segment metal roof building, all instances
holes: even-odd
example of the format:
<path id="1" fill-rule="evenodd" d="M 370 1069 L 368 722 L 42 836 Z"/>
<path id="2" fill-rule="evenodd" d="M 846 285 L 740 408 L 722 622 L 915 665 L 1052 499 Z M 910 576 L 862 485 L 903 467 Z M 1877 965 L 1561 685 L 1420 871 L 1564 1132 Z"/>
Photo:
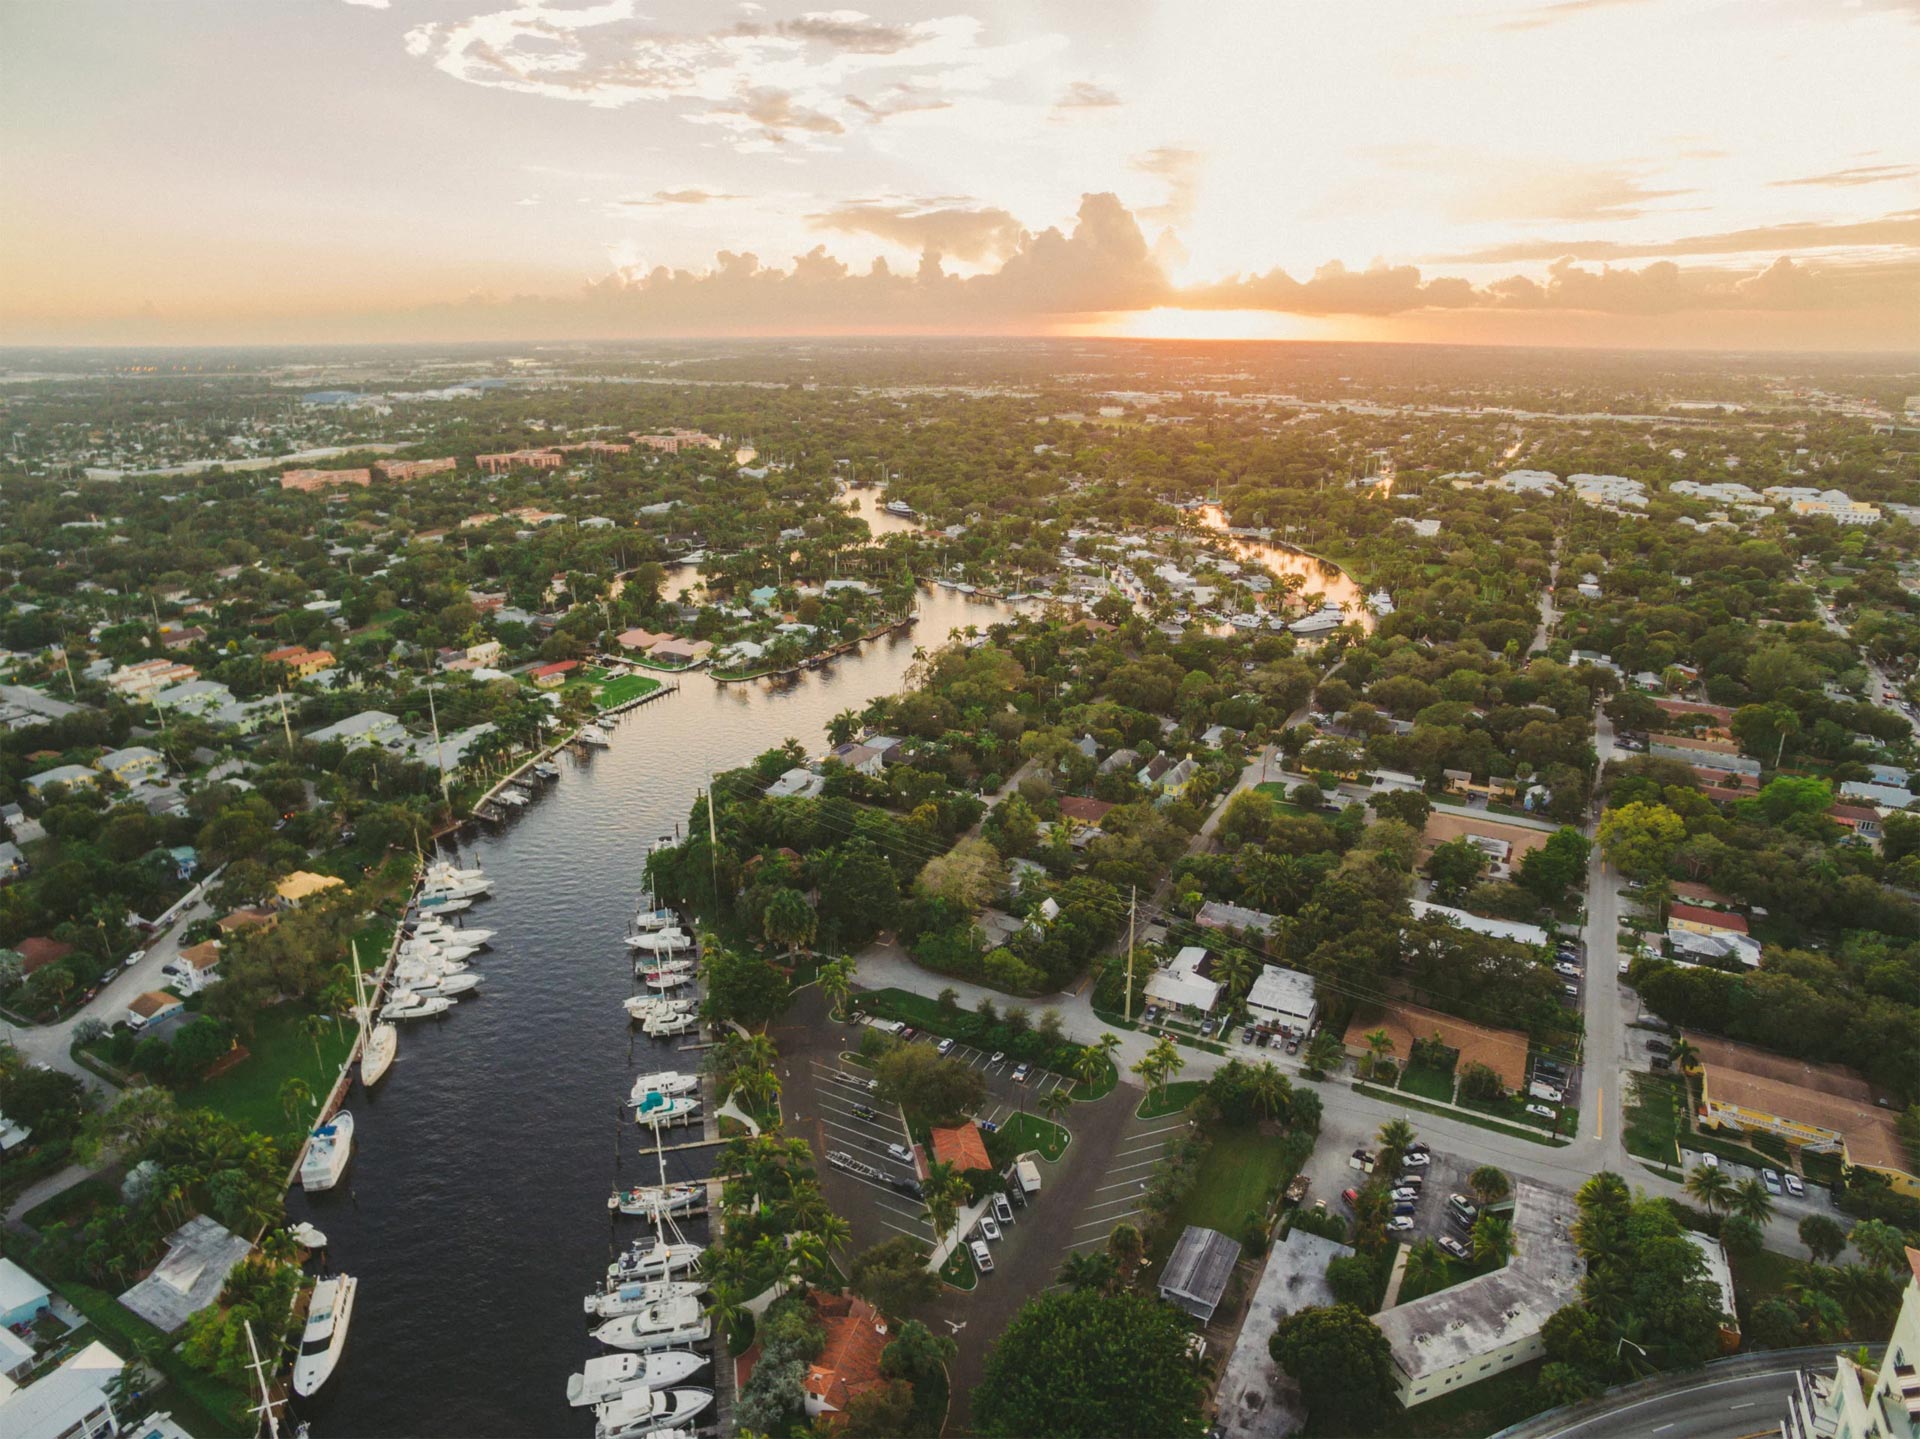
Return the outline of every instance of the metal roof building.
<path id="1" fill-rule="evenodd" d="M 1186 1228 L 1163 1270 L 1159 1284 L 1160 1297 L 1205 1323 L 1210 1321 L 1225 1292 L 1242 1249 L 1238 1242 L 1214 1230 L 1191 1225 Z"/>

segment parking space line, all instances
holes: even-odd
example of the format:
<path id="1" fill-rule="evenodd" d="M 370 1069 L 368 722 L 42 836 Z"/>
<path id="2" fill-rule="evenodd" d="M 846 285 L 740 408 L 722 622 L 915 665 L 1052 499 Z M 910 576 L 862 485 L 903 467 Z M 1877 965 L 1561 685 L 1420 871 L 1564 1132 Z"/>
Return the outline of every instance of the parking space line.
<path id="1" fill-rule="evenodd" d="M 924 1239 L 928 1236 L 925 1230 L 912 1230 L 904 1228 L 882 1218 L 881 1224 L 887 1228 L 916 1239 Z"/>
<path id="2" fill-rule="evenodd" d="M 1162 1161 L 1158 1156 L 1126 1165 L 1116 1166 L 1107 1172 L 1114 1175 L 1129 1170 L 1156 1165 Z"/>
<path id="3" fill-rule="evenodd" d="M 1094 1192 L 1098 1193 L 1117 1188 L 1137 1188 L 1140 1182 L 1136 1179 L 1125 1179 L 1112 1184 L 1099 1186 Z"/>
<path id="4" fill-rule="evenodd" d="M 1065 1250 L 1070 1250 L 1094 1244 L 1106 1244 L 1110 1236 L 1106 1234 L 1097 1234 L 1084 1239 L 1073 1241 L 1064 1246 Z"/>
<path id="5" fill-rule="evenodd" d="M 1137 1208 L 1122 1211 L 1115 1215 L 1074 1226 L 1076 1231 L 1096 1227 L 1104 1227 L 1108 1229 L 1125 1219 L 1129 1215 L 1139 1212 Z"/>
<path id="6" fill-rule="evenodd" d="M 1152 1129 L 1138 1131 L 1126 1137 L 1125 1143 L 1136 1139 L 1173 1132 L 1189 1127 L 1187 1121 L 1181 1120 L 1174 1123 L 1162 1125 Z"/>
<path id="7" fill-rule="evenodd" d="M 1133 1194 L 1124 1194 L 1108 1200 L 1091 1203 L 1085 1207 L 1084 1212 L 1089 1212 L 1119 1204 L 1137 1204 L 1137 1197 L 1145 1188 L 1144 1182 L 1135 1180 Z"/>

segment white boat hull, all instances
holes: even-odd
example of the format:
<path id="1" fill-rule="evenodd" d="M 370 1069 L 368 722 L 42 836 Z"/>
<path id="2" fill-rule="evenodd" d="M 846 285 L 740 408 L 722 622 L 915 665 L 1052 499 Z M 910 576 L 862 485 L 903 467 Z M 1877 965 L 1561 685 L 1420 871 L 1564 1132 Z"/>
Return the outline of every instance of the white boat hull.
<path id="1" fill-rule="evenodd" d="M 326 1304 L 324 1325 L 310 1308 L 307 1328 L 293 1369 L 292 1384 L 295 1395 L 309 1397 L 325 1384 L 336 1368 L 346 1341 L 358 1279 L 343 1275 L 333 1279 L 322 1279 L 316 1287 L 314 1305 Z M 333 1286 L 322 1299 L 325 1286 Z"/>
<path id="2" fill-rule="evenodd" d="M 664 1392 L 632 1393 L 599 1405 L 596 1410 L 595 1439 L 682 1439 L 692 1433 L 691 1424 L 713 1403 L 710 1391 L 690 1389 L 675 1389 Z"/>
<path id="3" fill-rule="evenodd" d="M 378 1082 L 389 1070 L 397 1053 L 397 1031 L 393 1025 L 381 1022 L 369 1030 L 362 1050 L 360 1062 L 360 1076 L 363 1084 L 370 1087 Z"/>
<path id="4" fill-rule="evenodd" d="M 586 1296 L 584 1303 L 585 1312 L 590 1317 L 609 1319 L 638 1312 L 662 1302 L 683 1297 L 694 1297 L 704 1292 L 704 1286 L 697 1281 L 662 1281 L 619 1284 L 610 1291 Z"/>
<path id="5" fill-rule="evenodd" d="M 332 1189 L 343 1175 L 350 1160 L 354 1133 L 353 1114 L 344 1110 L 338 1113 L 331 1122 L 317 1129 L 309 1141 L 301 1162 L 300 1176 L 303 1189 L 313 1193 Z"/>

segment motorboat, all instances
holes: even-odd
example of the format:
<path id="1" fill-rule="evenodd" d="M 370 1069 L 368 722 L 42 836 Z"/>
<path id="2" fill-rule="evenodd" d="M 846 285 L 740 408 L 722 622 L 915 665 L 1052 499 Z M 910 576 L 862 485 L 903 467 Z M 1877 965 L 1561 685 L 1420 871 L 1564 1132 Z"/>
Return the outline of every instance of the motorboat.
<path id="1" fill-rule="evenodd" d="M 666 907 L 644 908 L 636 912 L 632 925 L 633 932 L 637 933 L 662 930 L 677 927 L 679 917 L 673 909 Z"/>
<path id="2" fill-rule="evenodd" d="M 416 898 L 415 903 L 416 908 L 421 914 L 431 913 L 439 915 L 462 912 L 470 908 L 472 904 L 472 898 L 461 896 L 441 896 L 428 894 Z"/>
<path id="3" fill-rule="evenodd" d="M 613 1193 L 608 1200 L 608 1208 L 630 1216 L 654 1216 L 691 1210 L 704 1196 L 703 1186 L 691 1184 L 638 1186 Z"/>
<path id="4" fill-rule="evenodd" d="M 693 1433 L 691 1423 L 713 1403 L 711 1391 L 691 1388 L 653 1389 L 634 1388 L 596 1407 L 595 1439 L 683 1439 Z"/>
<path id="5" fill-rule="evenodd" d="M 312 1192 L 329 1190 L 335 1186 L 344 1172 L 350 1159 L 354 1132 L 354 1120 L 350 1111 L 342 1110 L 329 1122 L 316 1128 L 310 1137 L 300 1165 L 300 1178 L 303 1189 Z"/>
<path id="6" fill-rule="evenodd" d="M 649 970 L 644 973 L 644 982 L 651 988 L 662 991 L 666 991 L 684 987 L 693 983 L 697 976 L 690 970 L 677 971 L 659 970 Z"/>
<path id="7" fill-rule="evenodd" d="M 457 925 L 449 924 L 435 915 L 421 916 L 413 927 L 414 937 L 424 937 L 444 941 L 450 940 L 483 944 L 494 938 L 497 932 L 488 928 L 463 924 Z"/>
<path id="8" fill-rule="evenodd" d="M 701 1081 L 699 1075 L 673 1070 L 638 1076 L 633 1082 L 630 1102 L 637 1104 L 650 1092 L 673 1096 L 696 1093 L 699 1089 Z"/>
<path id="9" fill-rule="evenodd" d="M 642 958 L 635 961 L 637 975 L 659 975 L 692 974 L 696 971 L 697 963 L 693 958 L 673 959 Z"/>
<path id="10" fill-rule="evenodd" d="M 304 1398 L 315 1394 L 334 1371 L 346 1342 L 358 1280 L 345 1274 L 321 1279 L 315 1284 L 298 1356 L 294 1364 L 292 1383 L 295 1394 Z"/>
<path id="11" fill-rule="evenodd" d="M 403 977 L 411 992 L 424 999 L 443 997 L 449 998 L 476 991 L 484 978 L 482 974 L 468 973 L 448 973 L 435 976 L 424 975 Z"/>
<path id="12" fill-rule="evenodd" d="M 393 996 L 380 1012 L 380 1021 L 389 1023 L 399 1021 L 431 1018 L 445 1013 L 454 1006 L 454 999 L 443 995 L 423 995 L 408 989 L 403 988 L 394 992 Z"/>
<path id="13" fill-rule="evenodd" d="M 903 500 L 896 499 L 886 502 L 885 509 L 888 513 L 898 517 L 912 517 L 916 512 Z"/>
<path id="14" fill-rule="evenodd" d="M 671 1097 L 651 1091 L 633 1106 L 637 1122 L 644 1125 L 655 1126 L 682 1122 L 698 1112 L 701 1106 L 698 1098 L 683 1095 Z M 650 1022 L 649 1033 L 653 1030 Z"/>
<path id="15" fill-rule="evenodd" d="M 697 1281 L 677 1281 L 664 1280 L 648 1283 L 620 1283 L 611 1285 L 603 1292 L 587 1295 L 583 1304 L 587 1316 L 607 1319 L 638 1312 L 649 1306 L 668 1299 L 696 1296 L 704 1292 L 704 1285 Z"/>
<path id="16" fill-rule="evenodd" d="M 690 1011 L 683 1013 L 672 1013 L 656 1015 L 647 1019 L 643 1027 L 643 1033 L 650 1038 L 670 1037 L 688 1033 L 696 1030 L 700 1022 L 698 1014 Z"/>
<path id="17" fill-rule="evenodd" d="M 445 930 L 413 936 L 402 943 L 399 953 L 404 957 L 438 958 L 453 961 L 464 960 L 486 947 L 486 938 L 465 936 L 459 930 Z"/>
<path id="18" fill-rule="evenodd" d="M 325 1233 L 309 1222 L 303 1221 L 289 1227 L 288 1234 L 295 1244 L 310 1251 L 324 1249 L 329 1242 Z"/>
<path id="19" fill-rule="evenodd" d="M 611 738 L 607 731 L 597 724 L 590 723 L 581 727 L 576 736 L 577 742 L 596 747 L 608 747 L 611 743 Z"/>
<path id="20" fill-rule="evenodd" d="M 679 841 L 677 835 L 669 834 L 659 836 L 650 844 L 648 853 L 650 857 L 654 854 L 677 848 Z"/>
<path id="21" fill-rule="evenodd" d="M 493 797 L 496 802 L 506 804 L 513 807 L 524 807 L 530 803 L 528 795 L 523 791 L 510 787 L 503 787 L 496 792 Z"/>
<path id="22" fill-rule="evenodd" d="M 581 1373 L 570 1375 L 567 1386 L 568 1403 L 574 1407 L 585 1407 L 613 1400 L 631 1391 L 646 1392 L 682 1383 L 705 1368 L 709 1362 L 705 1356 L 683 1351 L 646 1354 L 630 1353 L 600 1356 L 587 1360 Z"/>
<path id="23" fill-rule="evenodd" d="M 486 876 L 483 868 L 477 865 L 464 867 L 456 864 L 452 859 L 438 858 L 429 863 L 427 870 L 429 876 L 443 877 L 461 880 L 485 880 Z"/>
<path id="24" fill-rule="evenodd" d="M 697 1299 L 685 1298 L 661 1303 L 636 1313 L 607 1321 L 594 1331 L 594 1338 L 612 1348 L 633 1351 L 651 1351 L 704 1342 L 711 1336 L 711 1320 Z"/>
<path id="25" fill-rule="evenodd" d="M 428 867 L 422 879 L 422 889 L 438 893 L 476 896 L 490 892 L 491 882 L 482 871 L 475 869 L 464 870 L 437 863 Z"/>
<path id="26" fill-rule="evenodd" d="M 651 1280 L 667 1279 L 673 1274 L 691 1269 L 698 1263 L 704 1251 L 701 1245 L 683 1242 L 670 1242 L 656 1235 L 637 1240 L 607 1267 L 608 1280 L 619 1284 Z"/>
<path id="27" fill-rule="evenodd" d="M 543 780 L 548 781 L 558 780 L 561 772 L 558 766 L 549 761 L 541 761 L 532 766 L 531 773 Z"/>

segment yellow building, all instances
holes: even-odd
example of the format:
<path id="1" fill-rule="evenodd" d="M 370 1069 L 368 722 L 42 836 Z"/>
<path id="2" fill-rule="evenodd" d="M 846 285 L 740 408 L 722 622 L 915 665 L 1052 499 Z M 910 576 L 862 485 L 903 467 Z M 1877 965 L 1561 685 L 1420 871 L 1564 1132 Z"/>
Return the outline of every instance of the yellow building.
<path id="1" fill-rule="evenodd" d="M 276 894 L 286 903 L 296 905 L 317 894 L 342 885 L 343 881 L 337 877 L 317 874 L 305 871 L 295 871 L 284 877 L 276 887 Z"/>
<path id="2" fill-rule="evenodd" d="M 1699 1122 L 1772 1135 L 1809 1152 L 1838 1154 L 1847 1164 L 1877 1172 L 1897 1191 L 1920 1199 L 1920 1174 L 1897 1134 L 1895 1109 L 1880 1106 L 1869 1083 L 1852 1070 L 1832 1065 L 1816 1065 L 1707 1035 L 1689 1033 L 1687 1038 L 1697 1051 L 1702 1077 Z"/>

